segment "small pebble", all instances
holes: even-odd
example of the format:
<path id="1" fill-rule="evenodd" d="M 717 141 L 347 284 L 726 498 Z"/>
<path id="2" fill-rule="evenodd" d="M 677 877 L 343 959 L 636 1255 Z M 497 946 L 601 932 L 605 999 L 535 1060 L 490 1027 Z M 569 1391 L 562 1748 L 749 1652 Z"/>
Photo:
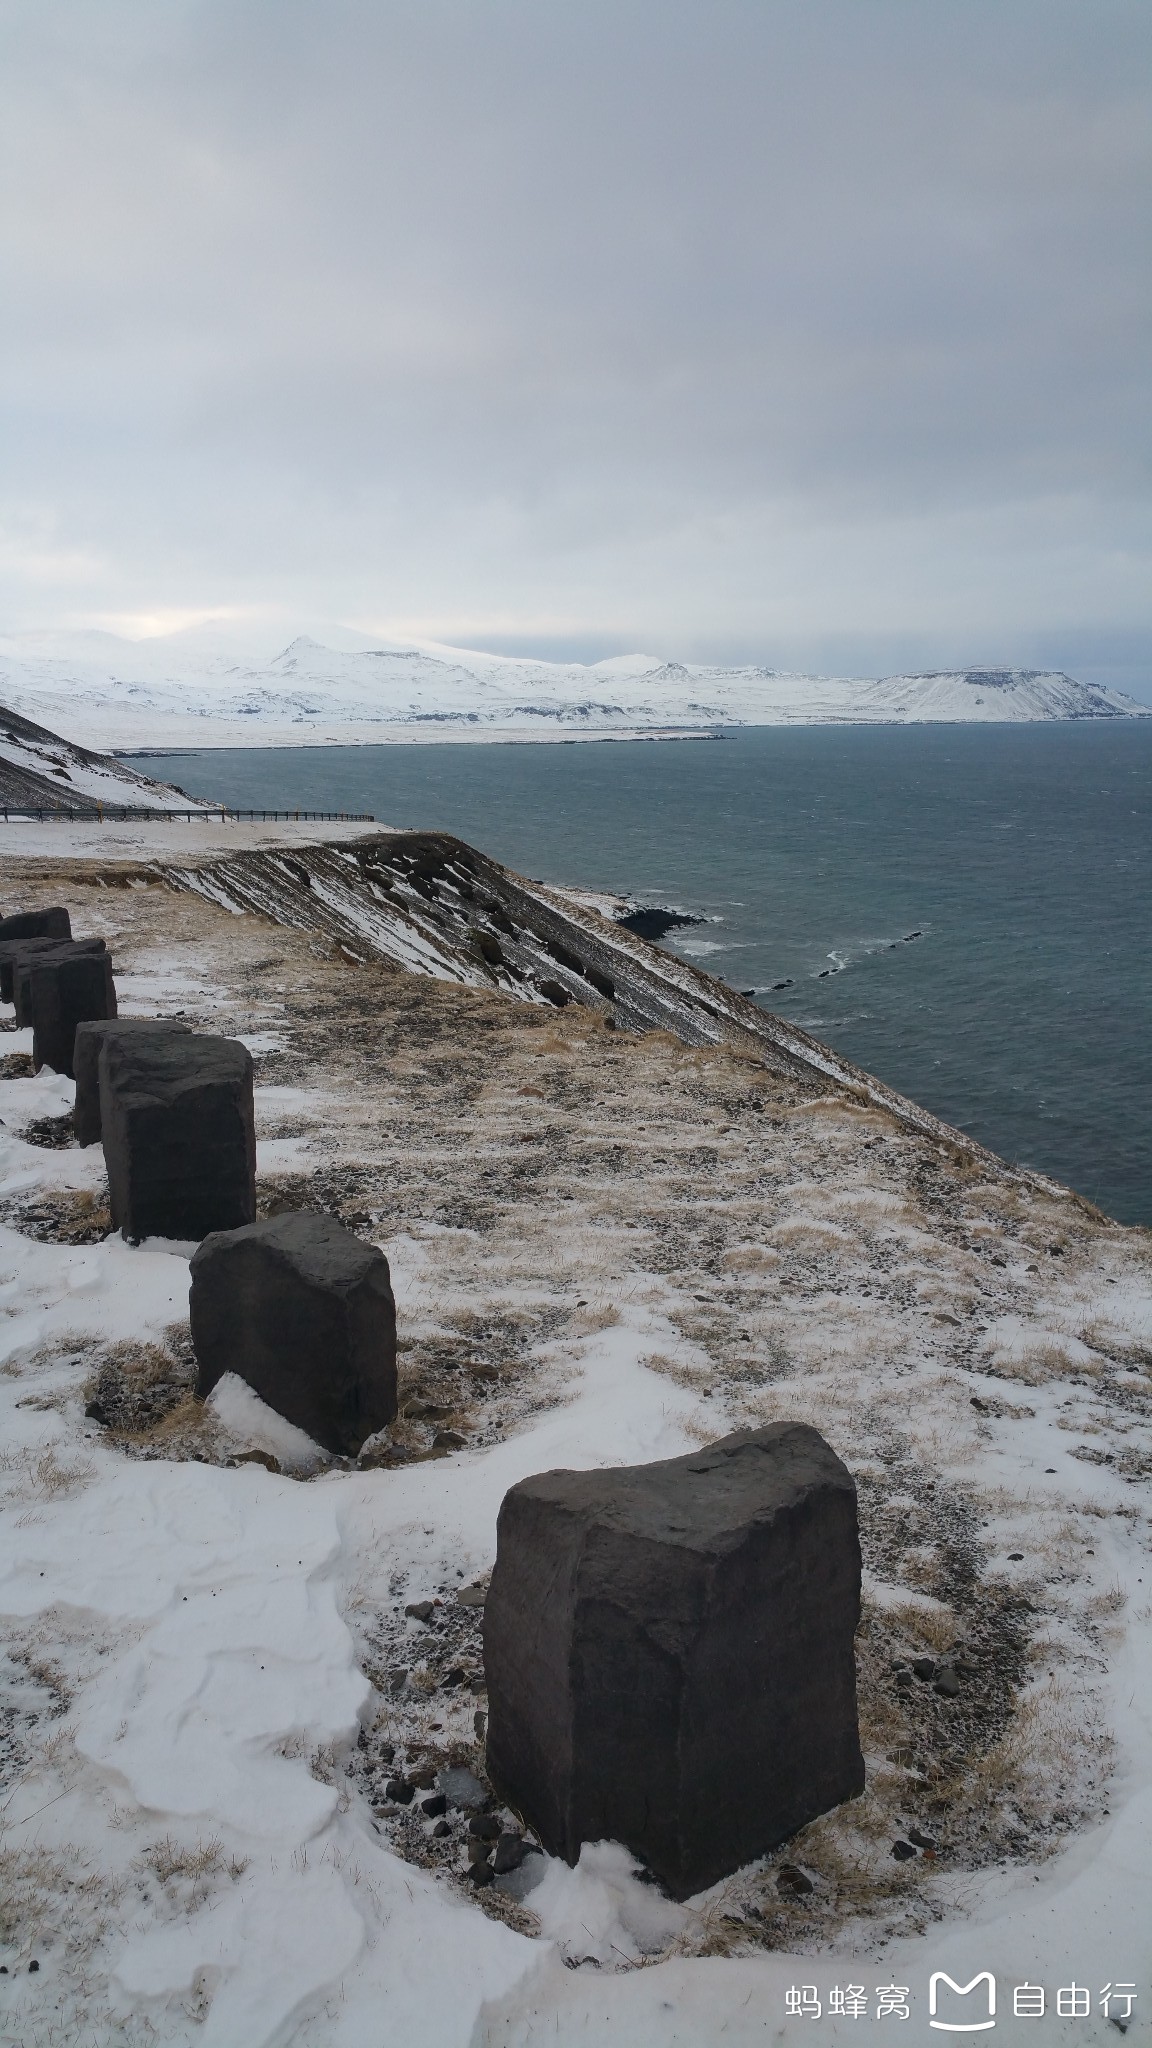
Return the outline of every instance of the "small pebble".
<path id="1" fill-rule="evenodd" d="M 527 1847 L 522 1837 L 513 1832 L 502 1832 L 499 1837 L 493 1860 L 493 1869 L 497 1875 L 504 1875 L 519 1868 L 524 1861 L 527 1853 Z"/>
<path id="2" fill-rule="evenodd" d="M 452 1832 L 450 1825 L 446 1820 L 440 1820 L 432 1830 L 432 1839 L 444 1839 L 450 1836 Z"/>
<path id="3" fill-rule="evenodd" d="M 948 1667 L 941 1667 L 936 1678 L 934 1689 L 938 1695 L 950 1698 L 958 1697 L 961 1689 L 956 1671 Z"/>
<path id="4" fill-rule="evenodd" d="M 421 1801 L 421 1809 L 428 1818 L 433 1819 L 439 1818 L 446 1812 L 447 1804 L 446 1796 L 441 1793 L 437 1793 Z"/>
<path id="5" fill-rule="evenodd" d="M 777 1888 L 781 1893 L 801 1896 L 812 1893 L 814 1887 L 812 1881 L 800 1868 L 787 1862 L 778 1869 L 776 1880 Z"/>
<path id="6" fill-rule="evenodd" d="M 482 1888 L 494 1882 L 494 1872 L 490 1864 L 485 1862 L 471 1864 L 466 1874 L 470 1882 L 478 1888 Z"/>
<path id="7" fill-rule="evenodd" d="M 1023 1561 L 1024 1555 L 1025 1554 L 1017 1552 L 1008 1554 L 1008 1561 Z"/>
<path id="8" fill-rule="evenodd" d="M 935 1850 L 937 1846 L 936 1842 L 917 1828 L 911 1826 L 907 1831 L 907 1839 L 922 1851 Z"/>
<path id="9" fill-rule="evenodd" d="M 28 1968 L 30 1973 L 35 1973 L 39 1971 L 40 1967 L 39 1961 L 34 1959 L 29 1962 Z"/>
<path id="10" fill-rule="evenodd" d="M 407 1805 L 411 1803 L 414 1795 L 415 1787 L 411 1781 L 399 1778 L 388 1780 L 385 1788 L 387 1797 L 398 1804 Z"/>
<path id="11" fill-rule="evenodd" d="M 899 1839 L 892 1845 L 892 1854 L 895 1859 L 901 1862 L 916 1858 L 916 1850 L 910 1842 Z"/>
<path id="12" fill-rule="evenodd" d="M 413 1618 L 426 1624 L 431 1616 L 437 1603 L 433 1600 L 424 1600 L 408 1604 L 405 1608 L 406 1617 Z"/>
<path id="13" fill-rule="evenodd" d="M 493 1853 L 493 1844 L 488 1841 L 469 1839 L 466 1845 L 466 1851 L 470 1865 L 475 1866 L 488 1863 Z"/>
<path id="14" fill-rule="evenodd" d="M 468 1824 L 468 1832 L 471 1837 L 488 1842 L 494 1841 L 501 1835 L 501 1827 L 499 1822 L 493 1815 L 477 1814 L 472 1817 Z"/>
<path id="15" fill-rule="evenodd" d="M 912 1660 L 911 1669 L 917 1679 L 927 1682 L 935 1677 L 937 1668 L 935 1660 L 927 1657 L 919 1657 Z"/>

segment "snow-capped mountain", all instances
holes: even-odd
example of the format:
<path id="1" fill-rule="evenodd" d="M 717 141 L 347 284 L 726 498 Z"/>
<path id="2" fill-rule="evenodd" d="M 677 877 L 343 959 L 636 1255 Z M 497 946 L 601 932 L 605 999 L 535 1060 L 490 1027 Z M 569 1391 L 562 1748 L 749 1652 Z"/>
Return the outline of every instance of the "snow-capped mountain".
<path id="1" fill-rule="evenodd" d="M 101 806 L 118 815 L 125 810 L 151 813 L 199 811 L 210 807 L 169 784 L 155 781 L 124 763 L 75 744 L 16 714 L 0 703 L 0 807 L 17 811 L 41 809 L 50 814 Z"/>
<path id="2" fill-rule="evenodd" d="M 331 648 L 303 635 L 266 661 L 185 634 L 135 642 L 102 633 L 23 636 L 0 641 L 0 701 L 104 749 L 228 745 L 290 745 L 391 740 L 602 737 L 635 733 L 706 731 L 719 726 L 829 723 L 1006 722 L 1152 715 L 1152 707 L 1061 673 L 986 667 L 875 679 L 816 677 L 764 669 L 687 665 L 637 653 L 586 666 L 493 655 L 427 643 Z"/>

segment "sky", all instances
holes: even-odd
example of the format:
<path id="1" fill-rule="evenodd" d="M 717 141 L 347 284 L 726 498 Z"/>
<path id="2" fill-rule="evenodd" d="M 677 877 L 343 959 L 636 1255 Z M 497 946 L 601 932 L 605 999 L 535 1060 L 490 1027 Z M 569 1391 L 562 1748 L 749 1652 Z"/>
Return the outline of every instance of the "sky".
<path id="1" fill-rule="evenodd" d="M 93 626 L 138 636 L 202 625 L 266 647 L 329 626 L 591 661 L 620 651 L 868 674 L 989 660 L 1056 667 L 1152 698 L 1152 591 L 1148 472 L 1152 9 L 1136 0 L 360 0 L 0 0 L 0 631 Z"/>

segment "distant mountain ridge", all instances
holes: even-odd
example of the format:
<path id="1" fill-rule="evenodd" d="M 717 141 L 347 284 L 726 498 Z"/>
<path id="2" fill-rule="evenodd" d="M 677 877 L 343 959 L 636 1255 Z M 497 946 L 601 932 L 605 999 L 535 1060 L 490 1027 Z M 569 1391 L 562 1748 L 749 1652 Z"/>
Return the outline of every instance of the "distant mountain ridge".
<path id="1" fill-rule="evenodd" d="M 104 750 L 217 745 L 301 745 L 393 740 L 587 738 L 710 731 L 722 726 L 843 723 L 994 723 L 1152 716 L 1152 710 L 1120 692 L 1055 672 L 987 666 L 869 679 L 801 675 L 763 668 L 686 664 L 644 654 L 618 656 L 590 666 L 497 655 L 427 643 L 331 648 L 304 634 L 266 661 L 187 634 L 134 642 L 103 633 L 0 639 L 0 700 Z"/>

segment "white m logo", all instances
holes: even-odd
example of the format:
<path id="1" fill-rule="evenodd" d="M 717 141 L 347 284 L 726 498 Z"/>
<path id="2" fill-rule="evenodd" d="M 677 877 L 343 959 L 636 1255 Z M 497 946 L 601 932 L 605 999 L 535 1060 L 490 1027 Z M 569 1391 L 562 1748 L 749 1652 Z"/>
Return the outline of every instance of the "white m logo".
<path id="1" fill-rule="evenodd" d="M 990 1972 L 980 1973 L 964 1986 L 960 1986 L 945 1973 L 936 1971 L 930 1978 L 929 1993 L 930 2026 L 941 2031 L 958 2032 L 983 2031 L 995 2027 L 996 1994 L 995 1979 Z M 960 1998 L 968 1995 L 982 1984 L 987 1985 L 987 2009 L 989 2017 L 977 2021 L 951 2022 L 934 2017 L 937 2011 L 938 1987 L 945 1986 Z"/>

